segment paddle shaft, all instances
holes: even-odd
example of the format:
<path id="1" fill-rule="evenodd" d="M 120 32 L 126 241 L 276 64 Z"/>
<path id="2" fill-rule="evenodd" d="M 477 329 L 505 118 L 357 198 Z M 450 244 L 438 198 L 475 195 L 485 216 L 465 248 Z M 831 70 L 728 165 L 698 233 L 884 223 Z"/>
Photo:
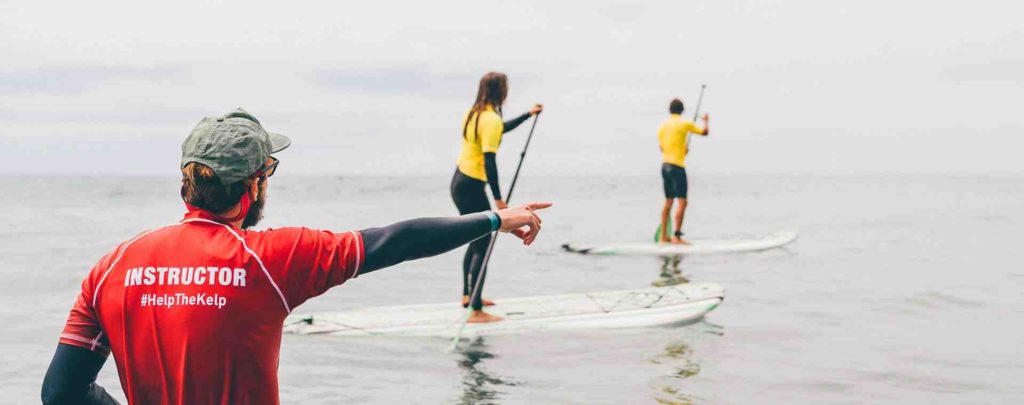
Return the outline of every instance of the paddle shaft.
<path id="1" fill-rule="evenodd" d="M 451 350 L 454 350 L 457 346 L 464 328 L 473 310 L 472 305 L 480 291 L 480 287 L 485 276 L 492 253 L 499 233 L 495 231 L 490 241 L 478 275 L 470 295 L 466 318 L 462 323 L 456 335 L 453 339 Z M 514 190 L 529 146 L 540 114 L 539 112 L 534 118 L 528 137 L 520 154 L 520 158 L 505 200 L 507 204 L 511 199 Z"/>
<path id="2" fill-rule="evenodd" d="M 700 109 L 706 85 L 707 84 L 702 84 L 698 100 L 696 107 L 694 111 L 694 115 L 693 122 L 695 123 L 697 122 Z M 687 153 L 689 153 L 690 147 L 690 142 L 691 138 L 690 133 L 687 133 L 686 145 Z"/>

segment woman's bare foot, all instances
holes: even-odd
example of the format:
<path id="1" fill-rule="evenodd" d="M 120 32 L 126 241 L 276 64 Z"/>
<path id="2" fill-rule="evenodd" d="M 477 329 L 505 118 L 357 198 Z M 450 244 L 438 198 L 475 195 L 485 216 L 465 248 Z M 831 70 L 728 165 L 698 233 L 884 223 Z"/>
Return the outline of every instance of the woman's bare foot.
<path id="1" fill-rule="evenodd" d="M 483 306 L 487 307 L 488 306 L 494 306 L 495 302 L 491 300 L 485 298 L 483 299 L 482 300 Z M 463 296 L 462 299 L 462 306 L 466 308 L 469 304 L 469 297 L 467 296 Z"/>
<path id="2" fill-rule="evenodd" d="M 688 245 L 691 243 L 686 240 L 679 237 L 673 237 L 671 241 L 672 244 L 677 244 Z"/>
<path id="3" fill-rule="evenodd" d="M 474 310 L 470 316 L 467 322 L 470 323 L 485 323 L 501 321 L 503 318 L 499 316 L 489 314 L 481 310 Z"/>

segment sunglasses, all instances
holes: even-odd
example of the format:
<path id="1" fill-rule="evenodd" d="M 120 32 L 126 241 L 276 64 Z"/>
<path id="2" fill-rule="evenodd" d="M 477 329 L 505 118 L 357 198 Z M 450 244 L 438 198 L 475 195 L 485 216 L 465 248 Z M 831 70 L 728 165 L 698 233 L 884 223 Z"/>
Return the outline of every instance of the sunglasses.
<path id="1" fill-rule="evenodd" d="M 254 174 L 254 177 L 262 177 L 269 178 L 275 173 L 280 161 L 276 158 L 272 156 L 268 158 L 272 161 L 267 164 L 261 169 Z"/>

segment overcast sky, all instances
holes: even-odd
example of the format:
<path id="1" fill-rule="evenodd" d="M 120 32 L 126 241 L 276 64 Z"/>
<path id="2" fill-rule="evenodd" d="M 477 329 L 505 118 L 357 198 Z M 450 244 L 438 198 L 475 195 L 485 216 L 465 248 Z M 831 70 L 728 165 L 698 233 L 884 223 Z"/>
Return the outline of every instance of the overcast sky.
<path id="1" fill-rule="evenodd" d="M 1016 2 L 854 1 L 716 1 L 703 3 L 676 1 L 609 2 L 605 1 L 343 2 L 55 2 L 5 1 L 0 4 L 0 173 L 77 173 L 176 174 L 181 141 L 201 117 L 243 107 L 261 119 L 268 129 L 291 136 L 294 146 L 281 154 L 282 168 L 299 174 L 451 173 L 460 143 L 459 118 L 472 102 L 479 76 L 493 69 L 511 77 L 506 116 L 523 111 L 534 101 L 546 104 L 528 160 L 530 171 L 540 173 L 657 173 L 660 163 L 655 132 L 672 97 L 682 97 L 692 108 L 701 82 L 709 84 L 703 107 L 712 115 L 712 137 L 695 141 L 689 167 L 704 173 L 841 173 L 896 172 L 1024 173 L 1024 118 L 1024 30 L 1020 24 L 1021 6 Z M 507 135 L 498 161 L 511 170 L 528 127 Z"/>

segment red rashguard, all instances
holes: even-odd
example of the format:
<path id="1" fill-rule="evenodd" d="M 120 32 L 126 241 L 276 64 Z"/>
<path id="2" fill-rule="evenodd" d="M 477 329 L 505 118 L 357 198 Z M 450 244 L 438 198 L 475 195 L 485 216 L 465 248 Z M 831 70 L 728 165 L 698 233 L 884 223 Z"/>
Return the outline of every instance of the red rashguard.
<path id="1" fill-rule="evenodd" d="M 179 223 L 140 234 L 104 256 L 88 274 L 59 341 L 103 354 L 113 353 L 123 389 L 131 404 L 278 404 L 277 373 L 283 321 L 292 308 L 356 276 L 366 256 L 360 232 L 337 233 L 300 228 L 286 228 L 247 232 L 216 221 L 215 217 L 203 211 L 193 210 Z"/>

